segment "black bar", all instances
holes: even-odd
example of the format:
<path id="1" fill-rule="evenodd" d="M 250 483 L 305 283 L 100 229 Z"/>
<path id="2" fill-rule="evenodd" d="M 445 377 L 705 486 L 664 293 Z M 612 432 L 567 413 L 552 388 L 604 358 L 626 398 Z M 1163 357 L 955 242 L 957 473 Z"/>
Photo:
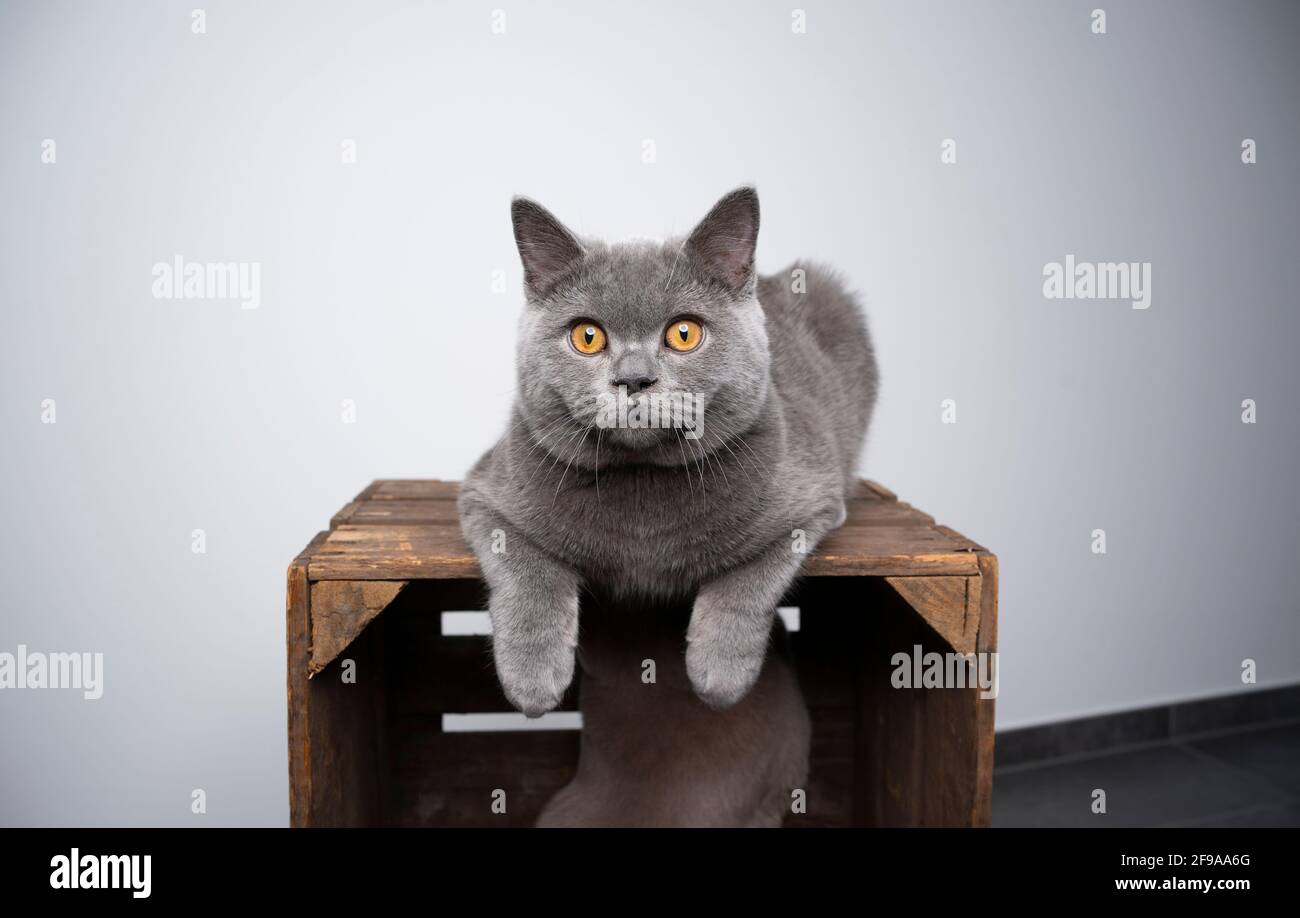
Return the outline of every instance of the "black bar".
<path id="1" fill-rule="evenodd" d="M 792 832 L 643 830 L 542 832 L 522 830 L 0 829 L 0 890 L 8 907 L 33 900 L 201 905 L 295 903 L 304 908 L 326 907 L 332 914 L 348 902 L 369 906 L 423 896 L 435 912 L 470 897 L 517 893 L 579 899 L 595 881 L 624 885 L 627 897 L 668 895 L 675 889 L 710 887 L 723 896 L 761 895 L 774 884 L 830 908 L 825 892 L 842 887 L 863 900 L 875 892 L 916 896 L 917 907 L 957 895 L 969 906 L 1001 907 L 1008 902 L 1080 904 L 1099 901 L 1181 905 L 1196 898 L 1228 907 L 1262 893 L 1274 901 L 1294 887 L 1296 830 L 836 830 Z M 149 855 L 149 895 L 137 897 L 126 875 L 118 889 L 54 888 L 61 862 L 75 847 L 85 870 L 87 855 Z M 1245 882 L 1249 888 L 1188 889 L 1189 882 Z M 1155 888 L 1119 888 L 1134 880 Z"/>

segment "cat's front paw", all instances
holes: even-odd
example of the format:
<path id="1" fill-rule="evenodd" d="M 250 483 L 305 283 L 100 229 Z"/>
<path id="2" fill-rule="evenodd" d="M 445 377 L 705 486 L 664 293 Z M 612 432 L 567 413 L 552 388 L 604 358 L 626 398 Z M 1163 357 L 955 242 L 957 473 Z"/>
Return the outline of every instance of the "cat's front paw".
<path id="1" fill-rule="evenodd" d="M 690 629 L 686 654 L 686 666 L 689 679 L 697 696 L 709 706 L 720 710 L 732 707 L 747 695 L 757 680 L 765 659 L 767 647 L 766 632 L 757 640 L 739 638 L 733 630 L 697 625 Z"/>
<path id="2" fill-rule="evenodd" d="M 497 639 L 494 643 L 494 655 L 499 681 L 508 700 L 528 717 L 534 718 L 554 709 L 561 701 L 573 678 L 575 655 L 574 648 L 559 639 L 527 644 Z"/>

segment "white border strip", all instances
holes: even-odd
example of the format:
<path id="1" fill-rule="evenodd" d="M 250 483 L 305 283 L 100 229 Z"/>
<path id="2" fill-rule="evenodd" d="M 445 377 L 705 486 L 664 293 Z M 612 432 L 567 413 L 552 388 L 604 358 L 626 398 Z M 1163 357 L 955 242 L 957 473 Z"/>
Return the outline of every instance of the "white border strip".
<path id="1" fill-rule="evenodd" d="M 446 636 L 490 636 L 492 632 L 490 618 L 486 611 L 446 611 L 441 613 L 441 635 Z M 800 631 L 801 611 L 798 607 L 780 607 L 777 611 L 783 620 L 787 631 L 796 632 Z"/>
<path id="2" fill-rule="evenodd" d="M 442 714 L 442 732 L 447 733 L 472 733 L 582 730 L 582 714 L 576 711 L 548 712 L 537 719 L 531 719 L 518 712 L 450 714 Z"/>

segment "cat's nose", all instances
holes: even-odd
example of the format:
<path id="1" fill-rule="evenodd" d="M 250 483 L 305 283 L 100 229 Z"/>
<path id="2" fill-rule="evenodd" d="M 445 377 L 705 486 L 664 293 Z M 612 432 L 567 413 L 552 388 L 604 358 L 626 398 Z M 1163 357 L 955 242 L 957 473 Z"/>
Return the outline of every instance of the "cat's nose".
<path id="1" fill-rule="evenodd" d="M 657 382 L 657 378 L 653 378 L 637 374 L 616 377 L 613 381 L 614 387 L 626 387 L 628 393 L 633 394 L 637 393 L 651 386 Z"/>
<path id="2" fill-rule="evenodd" d="M 653 385 L 657 380 L 657 366 L 650 356 L 640 350 L 630 350 L 619 357 L 613 366 L 611 383 L 614 388 L 626 387 L 628 394 L 635 394 Z"/>

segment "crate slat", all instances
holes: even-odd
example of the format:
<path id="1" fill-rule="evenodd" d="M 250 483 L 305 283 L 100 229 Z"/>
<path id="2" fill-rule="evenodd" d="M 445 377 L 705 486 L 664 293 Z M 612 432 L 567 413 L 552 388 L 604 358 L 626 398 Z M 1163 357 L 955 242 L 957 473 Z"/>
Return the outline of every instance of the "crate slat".
<path id="1" fill-rule="evenodd" d="M 479 576 L 478 563 L 461 536 L 455 501 L 457 483 L 431 480 L 378 480 L 335 516 L 330 534 L 310 555 L 309 575 L 312 580 L 390 580 L 472 578 Z M 806 560 L 805 573 L 816 576 L 899 576 L 970 575 L 979 573 L 972 543 L 874 483 L 862 481 L 847 504 L 848 514 L 844 527 L 830 534 Z"/>

